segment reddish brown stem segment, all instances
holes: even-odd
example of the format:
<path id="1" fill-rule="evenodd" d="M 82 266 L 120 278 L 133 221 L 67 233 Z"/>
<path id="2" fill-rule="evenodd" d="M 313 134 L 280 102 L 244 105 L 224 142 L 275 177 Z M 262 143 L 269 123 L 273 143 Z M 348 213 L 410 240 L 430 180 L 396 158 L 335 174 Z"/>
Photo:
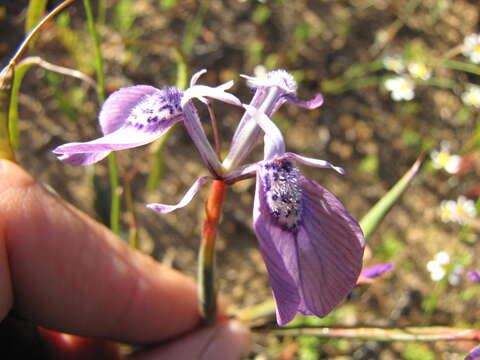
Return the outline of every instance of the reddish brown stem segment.
<path id="1" fill-rule="evenodd" d="M 215 267 L 215 244 L 217 228 L 221 215 L 225 196 L 228 187 L 222 180 L 214 180 L 209 197 L 206 204 L 205 209 L 206 217 L 203 225 L 201 247 L 200 245 L 198 272 L 199 290 L 199 298 L 200 312 L 205 325 L 210 325 L 215 323 L 217 314 L 216 307 Z"/>

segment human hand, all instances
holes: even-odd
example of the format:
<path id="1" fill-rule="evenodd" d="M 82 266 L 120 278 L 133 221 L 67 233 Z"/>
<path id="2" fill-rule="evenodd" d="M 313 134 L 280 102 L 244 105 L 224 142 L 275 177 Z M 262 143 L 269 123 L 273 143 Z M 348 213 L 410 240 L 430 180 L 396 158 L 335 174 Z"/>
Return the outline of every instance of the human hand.
<path id="1" fill-rule="evenodd" d="M 220 321 L 216 326 L 200 329 L 195 282 L 181 274 L 154 261 L 149 257 L 130 248 L 107 229 L 48 191 L 17 165 L 5 160 L 0 160 L 0 320 L 5 319 L 10 311 L 26 321 L 55 331 L 106 339 L 137 345 L 149 345 L 164 342 L 160 346 L 148 348 L 131 356 L 131 360 L 170 359 L 239 359 L 248 352 L 249 336 L 247 329 L 237 322 L 227 321 L 220 306 Z M 103 340 L 73 341 L 60 346 L 69 346 L 70 359 L 75 358 L 76 352 L 95 343 L 98 349 L 109 352 L 117 358 L 117 347 Z M 54 339 L 56 333 L 42 330 L 43 338 Z M 10 321 L 4 321 L 0 326 L 3 334 Z M 98 354 L 98 358 L 106 359 L 105 355 Z M 105 345 L 98 347 L 99 342 Z"/>

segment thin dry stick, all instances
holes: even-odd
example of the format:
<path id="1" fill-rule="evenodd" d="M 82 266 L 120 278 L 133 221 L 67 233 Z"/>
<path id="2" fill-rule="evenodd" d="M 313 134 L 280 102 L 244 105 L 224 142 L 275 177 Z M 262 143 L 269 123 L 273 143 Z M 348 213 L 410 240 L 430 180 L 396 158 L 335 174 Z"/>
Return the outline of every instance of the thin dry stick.
<path id="1" fill-rule="evenodd" d="M 97 84 L 92 78 L 85 74 L 80 71 L 73 69 L 53 64 L 39 57 L 35 56 L 36 57 L 30 57 L 26 58 L 17 64 L 19 65 L 26 64 L 33 64 L 38 65 L 47 70 L 72 77 L 77 78 L 83 81 L 93 88 L 96 88 Z"/>
<path id="2" fill-rule="evenodd" d="M 12 58 L 11 59 L 6 67 L 2 71 L 2 72 L 9 68 L 14 67 L 17 63 L 19 59 L 23 54 L 32 38 L 34 37 L 43 26 L 43 25 L 55 16 L 61 11 L 76 0 L 65 0 L 44 17 L 40 21 L 29 33 L 23 41 Z"/>

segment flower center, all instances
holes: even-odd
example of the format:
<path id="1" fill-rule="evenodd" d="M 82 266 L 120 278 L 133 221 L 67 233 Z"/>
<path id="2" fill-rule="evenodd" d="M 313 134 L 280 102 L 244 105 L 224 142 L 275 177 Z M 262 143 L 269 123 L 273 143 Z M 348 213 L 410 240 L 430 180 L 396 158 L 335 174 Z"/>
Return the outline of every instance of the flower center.
<path id="1" fill-rule="evenodd" d="M 131 111 L 126 123 L 126 125 L 135 127 L 136 129 L 141 130 L 153 131 L 161 124 L 163 120 L 170 119 L 175 116 L 179 115 L 182 111 L 180 104 L 181 93 L 176 88 L 166 88 L 162 90 L 162 94 L 156 93 L 145 96 Z"/>
<path id="2" fill-rule="evenodd" d="M 264 174 L 264 184 L 267 203 L 271 214 L 284 229 L 290 231 L 296 231 L 298 225 L 301 219 L 302 207 L 302 193 L 300 187 L 300 171 L 287 159 L 276 159 L 263 165 L 266 172 Z"/>

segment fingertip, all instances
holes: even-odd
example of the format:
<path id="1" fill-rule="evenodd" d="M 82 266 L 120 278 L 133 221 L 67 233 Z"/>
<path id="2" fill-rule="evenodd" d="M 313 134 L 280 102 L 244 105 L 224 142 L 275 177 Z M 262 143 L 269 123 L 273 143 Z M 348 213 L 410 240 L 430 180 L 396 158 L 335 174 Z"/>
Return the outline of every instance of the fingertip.
<path id="1" fill-rule="evenodd" d="M 178 359 L 188 359 L 192 358 L 214 360 L 238 360 L 248 355 L 250 351 L 251 339 L 251 335 L 249 329 L 243 324 L 234 320 L 221 323 L 213 327 L 204 328 L 172 342 L 155 349 L 138 353 L 128 359 L 131 360 L 155 360 Z"/>
<path id="2" fill-rule="evenodd" d="M 0 159 L 0 188 L 2 191 L 7 189 L 13 186 L 29 186 L 35 183 L 35 181 L 31 175 L 29 174 L 17 164 L 9 160 L 4 159 Z"/>

